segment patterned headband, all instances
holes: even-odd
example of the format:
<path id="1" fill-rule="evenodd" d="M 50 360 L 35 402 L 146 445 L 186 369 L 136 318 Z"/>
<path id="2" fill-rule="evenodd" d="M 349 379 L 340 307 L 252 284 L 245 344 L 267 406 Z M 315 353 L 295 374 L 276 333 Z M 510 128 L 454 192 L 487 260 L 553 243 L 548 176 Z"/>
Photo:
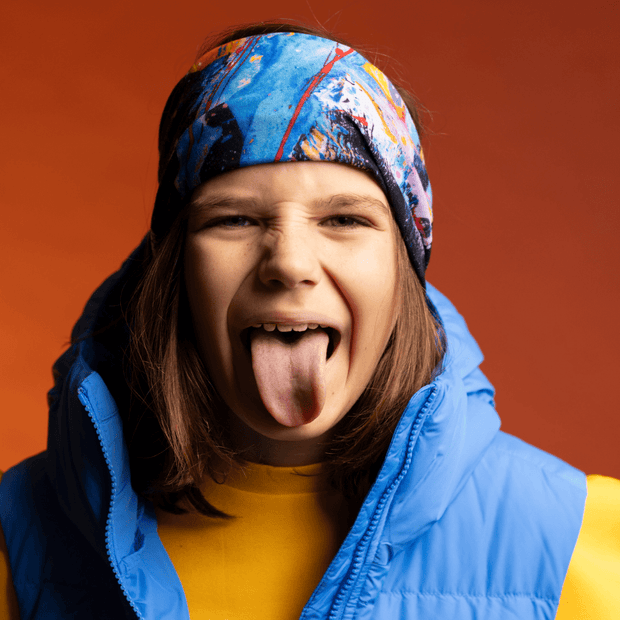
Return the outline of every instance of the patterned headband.
<path id="1" fill-rule="evenodd" d="M 301 33 L 272 33 L 233 41 L 203 55 L 173 92 L 167 104 L 159 138 L 170 146 L 159 149 L 164 159 L 160 167 L 160 182 L 151 227 L 156 236 L 163 235 L 196 187 L 218 174 L 241 167 L 266 163 L 297 161 L 334 161 L 355 166 L 373 174 L 390 202 L 395 220 L 405 241 L 413 268 L 423 285 L 432 242 L 432 196 L 417 130 L 406 106 L 395 88 L 382 72 L 351 48 L 327 39 Z"/>

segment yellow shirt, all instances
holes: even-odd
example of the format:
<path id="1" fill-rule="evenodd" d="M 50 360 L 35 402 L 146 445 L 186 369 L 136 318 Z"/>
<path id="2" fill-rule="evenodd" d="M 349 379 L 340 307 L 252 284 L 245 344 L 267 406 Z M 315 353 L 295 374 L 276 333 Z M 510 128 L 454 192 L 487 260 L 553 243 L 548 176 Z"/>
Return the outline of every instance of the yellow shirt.
<path id="1" fill-rule="evenodd" d="M 238 517 L 233 520 L 215 522 L 196 515 L 176 516 L 158 512 L 159 533 L 183 584 L 193 620 L 215 620 L 234 606 L 241 611 L 228 619 L 257 618 L 256 609 L 266 609 L 264 617 L 272 619 L 297 617 L 336 551 L 345 533 L 349 516 L 346 504 L 336 493 L 326 490 L 320 477 L 303 478 L 290 475 L 288 468 L 253 467 L 247 478 L 235 476 L 225 485 L 206 485 L 207 498 L 217 507 Z M 582 526 L 565 581 L 556 620 L 613 620 L 619 618 L 620 602 L 620 480 L 598 476 L 588 476 L 588 494 Z M 0 529 L 0 620 L 19 620 L 4 539 Z M 293 593 L 282 587 L 276 575 L 283 571 L 296 571 L 298 586 Z M 311 474 L 315 465 L 297 470 Z M 341 519 L 332 519 L 341 509 L 346 516 Z M 209 536 L 209 545 L 195 544 Z M 280 494 L 272 493 L 275 484 L 280 485 Z M 303 518 L 313 513 L 319 522 Z M 248 490 L 249 481 L 259 486 Z M 242 521 L 255 521 L 241 527 Z M 210 584 L 206 593 L 203 588 L 204 583 Z"/>
<path id="2" fill-rule="evenodd" d="M 227 520 L 214 519 L 195 514 L 174 515 L 161 511 L 157 512 L 158 532 L 182 582 L 192 620 L 290 620 L 298 617 L 342 543 L 351 523 L 348 505 L 342 496 L 330 487 L 325 477 L 320 474 L 321 464 L 294 468 L 251 464 L 229 476 L 224 485 L 209 481 L 202 490 L 208 502 L 235 518 Z"/>
<path id="3" fill-rule="evenodd" d="M 611 620 L 620 618 L 620 480 L 601 476 L 589 476 L 587 480 L 588 486 L 588 493 L 581 530 L 571 560 L 562 592 L 556 620 Z"/>

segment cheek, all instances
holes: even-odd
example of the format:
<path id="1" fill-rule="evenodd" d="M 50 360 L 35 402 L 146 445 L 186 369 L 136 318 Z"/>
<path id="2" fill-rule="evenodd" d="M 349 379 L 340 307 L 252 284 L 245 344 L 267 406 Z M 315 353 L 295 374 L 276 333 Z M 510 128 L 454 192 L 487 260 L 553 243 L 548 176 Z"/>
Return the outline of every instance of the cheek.
<path id="1" fill-rule="evenodd" d="M 341 272 L 346 279 L 345 288 L 353 319 L 352 352 L 354 356 L 358 352 L 364 355 L 356 361 L 365 366 L 374 367 L 384 350 L 394 325 L 395 320 L 397 295 L 397 270 L 395 253 L 393 243 L 384 243 L 371 248 L 355 257 L 343 267 Z"/>

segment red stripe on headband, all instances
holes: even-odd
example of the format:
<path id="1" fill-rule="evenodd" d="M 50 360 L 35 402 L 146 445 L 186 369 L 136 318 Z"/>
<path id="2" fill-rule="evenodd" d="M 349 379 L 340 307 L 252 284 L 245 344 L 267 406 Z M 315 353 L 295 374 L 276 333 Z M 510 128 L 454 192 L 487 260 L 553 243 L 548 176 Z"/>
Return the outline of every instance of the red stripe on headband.
<path id="1" fill-rule="evenodd" d="M 298 116 L 303 106 L 315 88 L 319 85 L 322 80 L 331 70 L 337 61 L 354 52 L 352 48 L 345 52 L 336 46 L 335 56 L 332 60 L 325 64 L 319 73 L 315 75 L 313 79 L 304 92 L 298 103 L 282 140 L 274 161 L 280 161 L 282 157 L 285 144 L 290 134 Z"/>

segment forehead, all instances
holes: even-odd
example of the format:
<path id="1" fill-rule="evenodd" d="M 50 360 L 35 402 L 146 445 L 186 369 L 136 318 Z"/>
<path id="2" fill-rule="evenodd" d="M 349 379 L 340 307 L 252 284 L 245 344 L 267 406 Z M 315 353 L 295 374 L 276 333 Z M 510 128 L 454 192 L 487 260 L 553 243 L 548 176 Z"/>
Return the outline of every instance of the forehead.
<path id="1" fill-rule="evenodd" d="M 265 164 L 241 168 L 218 176 L 200 185 L 192 194 L 192 205 L 196 208 L 205 208 L 215 203 L 222 205 L 235 202 L 273 203 L 277 202 L 318 203 L 334 206 L 351 206 L 357 203 L 364 203 L 391 217 L 391 211 L 387 197 L 375 180 L 366 172 L 346 165 L 330 162 L 286 162 L 288 163 Z"/>

